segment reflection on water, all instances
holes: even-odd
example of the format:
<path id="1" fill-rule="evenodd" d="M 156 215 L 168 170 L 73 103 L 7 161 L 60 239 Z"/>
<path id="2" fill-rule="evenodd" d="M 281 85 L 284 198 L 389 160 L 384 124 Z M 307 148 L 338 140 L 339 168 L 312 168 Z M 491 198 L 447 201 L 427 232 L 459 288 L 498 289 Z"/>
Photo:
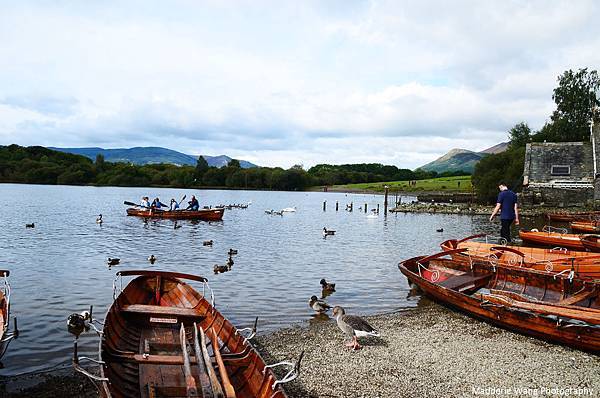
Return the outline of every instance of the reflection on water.
<path id="1" fill-rule="evenodd" d="M 394 214 L 370 218 L 356 206 L 353 212 L 343 211 L 346 203 L 352 202 L 374 208 L 383 201 L 381 196 L 331 193 L 181 190 L 174 189 L 72 187 L 1 184 L 0 190 L 0 267 L 11 269 L 12 315 L 18 317 L 21 336 L 11 344 L 3 360 L 5 367 L 0 373 L 6 375 L 39 370 L 69 362 L 73 340 L 66 330 L 66 318 L 70 313 L 83 311 L 92 303 L 97 316 L 103 314 L 112 302 L 112 284 L 116 270 L 137 268 L 184 272 L 207 276 L 215 292 L 217 308 L 237 326 L 252 326 L 255 317 L 259 316 L 259 332 L 269 331 L 296 323 L 328 321 L 317 317 L 307 304 L 309 297 L 323 293 L 319 282 L 322 277 L 336 284 L 337 291 L 326 297 L 329 305 L 343 305 L 350 313 L 369 314 L 416 306 L 418 301 L 408 297 L 409 286 L 396 267 L 399 260 L 437 250 L 441 241 L 448 238 L 499 229 L 499 225 L 490 225 L 486 218 L 454 215 Z M 143 195 L 158 196 L 164 199 L 179 198 L 184 194 L 196 194 L 201 204 L 252 203 L 247 209 L 227 209 L 222 222 L 179 221 L 180 228 L 175 228 L 172 220 L 147 220 L 126 216 L 123 200 L 136 201 Z M 214 264 L 226 264 L 229 249 L 238 249 L 232 271 L 217 275 L 213 273 Z M 92 355 L 97 346 L 95 336 L 90 333 L 81 336 L 82 355 Z M 278 216 L 265 214 L 266 209 L 281 209 L 296 206 L 297 211 Z M 323 240 L 323 226 L 337 231 L 335 235 Z M 107 267 L 107 257 L 120 258 L 120 265 Z M 152 265 L 146 260 L 153 254 L 158 260 Z M 103 224 L 94 222 L 99 213 L 103 215 Z M 203 246 L 204 240 L 213 240 L 213 246 Z M 325 199 L 328 203 L 328 211 L 321 210 Z M 335 200 L 340 202 L 340 211 L 335 211 Z M 25 228 L 25 224 L 33 222 L 36 228 Z"/>

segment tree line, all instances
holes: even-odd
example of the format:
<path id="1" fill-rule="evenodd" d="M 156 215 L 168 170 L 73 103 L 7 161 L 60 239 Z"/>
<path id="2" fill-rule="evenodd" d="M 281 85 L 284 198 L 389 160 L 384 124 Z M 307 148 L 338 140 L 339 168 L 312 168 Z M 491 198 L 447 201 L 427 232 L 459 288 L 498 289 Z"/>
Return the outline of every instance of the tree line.
<path id="1" fill-rule="evenodd" d="M 556 107 L 549 119 L 540 130 L 533 132 L 526 122 L 519 122 L 507 132 L 510 140 L 509 148 L 504 152 L 487 156 L 480 160 L 475 167 L 472 181 L 480 201 L 489 202 L 495 201 L 498 191 L 497 186 L 499 181 L 506 181 L 511 189 L 518 191 L 522 188 L 526 144 L 530 142 L 573 142 L 590 140 L 590 121 L 594 118 L 595 123 L 600 123 L 600 114 L 593 112 L 600 104 L 597 93 L 600 88 L 600 80 L 597 71 L 584 68 L 577 71 L 568 70 L 558 77 L 558 85 L 553 91 L 553 97 Z"/>
<path id="2" fill-rule="evenodd" d="M 26 147 L 16 145 L 0 146 L 0 182 L 47 184 L 116 186 L 155 186 L 188 188 L 193 187 L 215 187 L 281 190 L 303 190 L 312 186 L 369 182 L 379 182 L 399 180 L 416 180 L 441 176 L 466 174 L 459 172 L 441 174 L 419 170 L 414 171 L 381 164 L 355 164 L 335 165 L 321 164 L 306 170 L 300 165 L 285 169 L 277 167 L 259 167 L 242 169 L 238 160 L 232 159 L 226 167 L 210 167 L 204 158 L 200 156 L 196 166 L 178 166 L 164 163 L 158 164 L 136 165 L 121 162 L 117 163 L 107 162 L 101 154 L 97 155 L 94 162 L 83 156 L 61 152 L 38 146 Z"/>

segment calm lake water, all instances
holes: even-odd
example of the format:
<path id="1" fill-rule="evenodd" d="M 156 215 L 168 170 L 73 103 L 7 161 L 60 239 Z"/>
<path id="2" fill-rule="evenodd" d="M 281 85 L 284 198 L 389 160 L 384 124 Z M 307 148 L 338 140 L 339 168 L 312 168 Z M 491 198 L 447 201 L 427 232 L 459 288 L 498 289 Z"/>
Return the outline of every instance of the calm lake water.
<path id="1" fill-rule="evenodd" d="M 391 214 L 372 219 L 357 209 L 366 202 L 372 209 L 379 203 L 383 206 L 383 196 L 330 193 L 184 190 L 177 189 L 47 186 L 0 184 L 0 267 L 11 270 L 11 317 L 17 316 L 21 336 L 10 344 L 0 375 L 20 374 L 70 364 L 73 337 L 66 331 L 66 318 L 70 313 L 83 311 L 93 303 L 96 317 L 101 319 L 112 302 L 112 283 L 117 270 L 144 268 L 207 275 L 215 292 L 217 308 L 238 327 L 251 326 L 255 316 L 259 316 L 259 331 L 264 332 L 303 322 L 318 322 L 307 303 L 311 295 L 321 296 L 319 281 L 323 277 L 337 283 L 337 291 L 326 299 L 331 304 L 344 306 L 349 313 L 372 314 L 416 306 L 418 298 L 408 298 L 409 287 L 396 266 L 401 259 L 435 251 L 443 239 L 499 230 L 499 225 L 487 223 L 487 218 L 458 215 Z M 126 216 L 123 200 L 138 202 L 141 195 L 158 196 L 166 203 L 172 197 L 180 199 L 184 194 L 197 196 L 202 205 L 252 202 L 248 209 L 226 210 L 223 221 L 215 223 L 180 221 L 182 228 L 174 230 L 172 221 L 167 220 L 145 223 L 139 218 Z M 229 247 L 239 250 L 232 271 L 214 276 L 213 265 L 226 263 Z M 88 332 L 80 338 L 81 355 L 94 355 L 97 348 L 97 336 Z M 283 217 L 264 214 L 266 209 L 279 209 L 296 206 L 297 213 L 286 213 Z M 105 264 L 107 256 L 121 258 L 120 266 L 110 268 Z M 335 236 L 323 239 L 322 230 L 324 226 L 338 231 Z M 344 212 L 344 204 L 354 202 L 355 212 Z M 100 212 L 104 217 L 104 225 L 97 225 L 94 220 Z M 152 266 L 146 260 L 153 253 L 159 260 Z M 203 247 L 202 242 L 209 239 L 215 240 L 212 247 Z M 26 229 L 24 224 L 35 222 L 35 229 Z M 328 202 L 327 212 L 321 211 L 324 199 Z M 340 201 L 340 211 L 335 211 L 335 201 Z M 443 226 L 444 233 L 435 232 Z"/>

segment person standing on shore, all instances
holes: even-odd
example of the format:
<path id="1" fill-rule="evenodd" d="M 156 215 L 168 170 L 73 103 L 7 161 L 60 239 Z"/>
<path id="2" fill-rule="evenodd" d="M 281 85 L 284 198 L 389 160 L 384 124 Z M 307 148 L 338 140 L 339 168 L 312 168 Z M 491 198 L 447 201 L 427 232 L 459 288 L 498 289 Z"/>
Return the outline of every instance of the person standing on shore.
<path id="1" fill-rule="evenodd" d="M 501 227 L 501 237 L 505 239 L 509 244 L 511 241 L 510 227 L 514 220 L 516 226 L 520 224 L 518 211 L 517 196 L 513 191 L 509 190 L 507 186 L 504 182 L 500 182 L 498 185 L 500 192 L 497 199 L 497 203 L 490 217 L 491 222 L 499 211 L 500 213 Z"/>

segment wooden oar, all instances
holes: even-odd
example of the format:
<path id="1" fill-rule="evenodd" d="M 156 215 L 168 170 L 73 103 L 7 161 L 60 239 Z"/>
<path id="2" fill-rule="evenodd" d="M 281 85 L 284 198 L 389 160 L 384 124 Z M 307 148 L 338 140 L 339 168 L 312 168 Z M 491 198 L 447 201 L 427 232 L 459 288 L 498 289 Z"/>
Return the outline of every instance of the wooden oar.
<path id="1" fill-rule="evenodd" d="M 124 205 L 132 206 L 137 207 L 148 208 L 150 207 L 140 205 L 132 202 L 127 201 L 123 201 Z"/>
<path id="2" fill-rule="evenodd" d="M 225 390 L 226 398 L 236 398 L 235 390 L 233 386 L 230 381 L 229 377 L 220 352 L 218 340 L 217 336 L 213 329 L 209 330 L 212 343 L 213 349 L 223 385 Z"/>
<path id="3" fill-rule="evenodd" d="M 184 200 L 185 200 L 187 195 L 185 193 L 179 202 L 178 201 L 178 205 L 179 207 Z"/>

